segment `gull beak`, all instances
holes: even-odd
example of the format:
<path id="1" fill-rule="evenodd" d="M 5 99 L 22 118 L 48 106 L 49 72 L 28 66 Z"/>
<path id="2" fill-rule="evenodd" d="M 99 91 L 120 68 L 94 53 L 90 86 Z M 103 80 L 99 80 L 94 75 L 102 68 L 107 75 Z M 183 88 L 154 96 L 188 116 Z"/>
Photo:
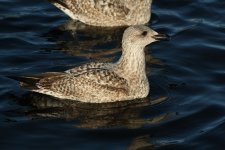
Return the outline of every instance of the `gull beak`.
<path id="1" fill-rule="evenodd" d="M 169 41 L 170 40 L 170 36 L 169 36 L 165 34 L 158 34 L 156 35 L 155 35 L 151 38 L 153 38 L 157 41 Z"/>

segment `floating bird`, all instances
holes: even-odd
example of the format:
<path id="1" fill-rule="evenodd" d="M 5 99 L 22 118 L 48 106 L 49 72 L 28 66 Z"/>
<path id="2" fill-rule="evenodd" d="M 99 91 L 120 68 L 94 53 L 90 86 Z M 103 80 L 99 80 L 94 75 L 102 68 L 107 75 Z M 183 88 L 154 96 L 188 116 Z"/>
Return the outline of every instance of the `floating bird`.
<path id="1" fill-rule="evenodd" d="M 122 56 L 117 62 L 113 63 L 103 63 L 93 62 L 81 65 L 63 72 L 50 72 L 37 75 L 30 77 L 10 77 L 12 78 L 21 81 L 21 86 L 30 90 L 36 92 L 53 96 L 62 99 L 76 100 L 84 102 L 97 103 L 102 103 L 120 101 L 137 99 L 146 97 L 149 93 L 149 84 L 148 79 L 146 75 L 145 60 L 145 55 L 144 50 L 145 46 L 153 42 L 169 38 L 166 35 L 160 34 L 145 26 L 131 26 L 125 30 L 123 35 L 122 42 Z"/>
<path id="2" fill-rule="evenodd" d="M 151 6 L 152 0 L 49 0 L 51 3 L 61 10 L 70 17 L 75 20 L 78 20 L 84 23 L 95 26 L 123 26 L 138 25 L 145 24 L 150 20 L 151 14 Z"/>

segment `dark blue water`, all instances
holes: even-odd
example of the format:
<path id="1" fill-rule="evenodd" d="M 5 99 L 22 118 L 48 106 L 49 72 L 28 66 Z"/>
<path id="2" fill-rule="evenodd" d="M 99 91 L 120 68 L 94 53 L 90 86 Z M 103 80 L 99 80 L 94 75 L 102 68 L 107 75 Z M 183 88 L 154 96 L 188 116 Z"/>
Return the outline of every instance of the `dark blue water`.
<path id="1" fill-rule="evenodd" d="M 77 149 L 81 150 L 92 149 L 122 150 L 126 149 L 133 150 L 156 149 L 194 149 L 198 150 L 225 149 L 225 143 L 225 52 L 225 1 L 221 0 L 154 0 L 153 5 L 153 15 L 149 26 L 158 31 L 169 34 L 172 39 L 168 42 L 155 43 L 146 48 L 148 76 L 151 84 L 151 93 L 146 99 L 133 101 L 108 104 L 85 104 L 68 101 L 64 102 L 50 97 L 28 92 L 20 88 L 18 82 L 8 79 L 5 75 L 26 75 L 51 71 L 61 71 L 78 64 L 93 61 L 115 61 L 121 56 L 120 43 L 124 28 L 97 28 L 86 26 L 78 22 L 70 22 L 69 18 L 45 0 L 34 1 L 28 0 L 0 0 L 0 149 Z"/>

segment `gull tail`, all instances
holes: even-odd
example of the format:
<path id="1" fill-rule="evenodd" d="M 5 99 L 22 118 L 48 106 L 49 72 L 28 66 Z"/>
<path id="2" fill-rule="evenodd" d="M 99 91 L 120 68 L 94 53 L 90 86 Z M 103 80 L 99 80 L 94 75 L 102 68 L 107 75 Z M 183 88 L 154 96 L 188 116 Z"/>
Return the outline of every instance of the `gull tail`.
<path id="1" fill-rule="evenodd" d="M 67 0 L 47 0 L 66 14 L 71 18 L 75 20 L 77 20 L 77 15 L 72 11 L 71 10 L 70 6 L 68 5 Z"/>
<path id="2" fill-rule="evenodd" d="M 65 0 L 48 0 L 48 1 L 60 9 L 64 8 L 69 9 L 68 5 L 66 4 Z"/>
<path id="3" fill-rule="evenodd" d="M 31 90 L 38 89 L 38 86 L 37 88 L 36 83 L 38 83 L 40 79 L 41 78 L 35 77 L 28 77 L 20 76 L 22 77 L 16 76 L 5 76 L 9 78 L 20 82 L 20 86 L 26 89 Z"/>
<path id="4" fill-rule="evenodd" d="M 66 73 L 54 72 L 46 72 L 48 73 L 38 74 L 40 75 L 28 76 L 5 76 L 9 78 L 20 82 L 20 86 L 26 89 L 31 90 L 35 90 L 40 89 L 37 86 L 37 84 L 41 79 L 51 77 L 63 75 Z"/>

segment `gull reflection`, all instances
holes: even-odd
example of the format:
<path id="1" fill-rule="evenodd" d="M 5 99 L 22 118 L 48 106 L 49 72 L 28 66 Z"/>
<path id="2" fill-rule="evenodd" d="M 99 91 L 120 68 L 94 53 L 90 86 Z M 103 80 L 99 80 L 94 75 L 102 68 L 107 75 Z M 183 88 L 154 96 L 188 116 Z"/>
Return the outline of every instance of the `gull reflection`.
<path id="1" fill-rule="evenodd" d="M 117 102 L 109 103 L 100 103 L 102 104 L 94 103 L 84 103 L 76 101 L 62 100 L 49 96 L 31 92 L 24 96 L 22 103 L 27 105 L 28 104 L 34 106 L 27 112 L 27 116 L 28 115 L 35 119 L 40 118 L 50 118 L 48 119 L 57 118 L 71 120 L 77 120 L 78 122 L 74 127 L 81 128 L 87 128 L 91 129 L 102 128 L 123 127 L 128 128 L 139 128 L 146 125 L 158 123 L 166 119 L 171 115 L 167 113 L 152 117 L 143 117 L 141 114 L 142 110 L 152 105 L 158 104 L 166 100 L 166 97 L 161 97 L 155 100 L 143 99 L 128 101 Z"/>
<path id="2" fill-rule="evenodd" d="M 69 54 L 87 58 L 90 59 L 103 60 L 106 56 L 114 54 L 121 51 L 120 50 L 123 31 L 127 28 L 125 27 L 98 27 L 87 25 L 77 21 L 68 21 L 62 25 L 53 29 L 44 35 L 48 40 L 56 43 L 58 48 L 57 49 L 61 50 Z"/>
<path id="3" fill-rule="evenodd" d="M 131 143 L 128 147 L 127 150 L 151 150 L 156 149 L 156 145 L 152 144 L 148 141 L 150 141 L 150 139 L 149 135 L 141 135 L 143 136 L 139 136 L 133 139 Z"/>

